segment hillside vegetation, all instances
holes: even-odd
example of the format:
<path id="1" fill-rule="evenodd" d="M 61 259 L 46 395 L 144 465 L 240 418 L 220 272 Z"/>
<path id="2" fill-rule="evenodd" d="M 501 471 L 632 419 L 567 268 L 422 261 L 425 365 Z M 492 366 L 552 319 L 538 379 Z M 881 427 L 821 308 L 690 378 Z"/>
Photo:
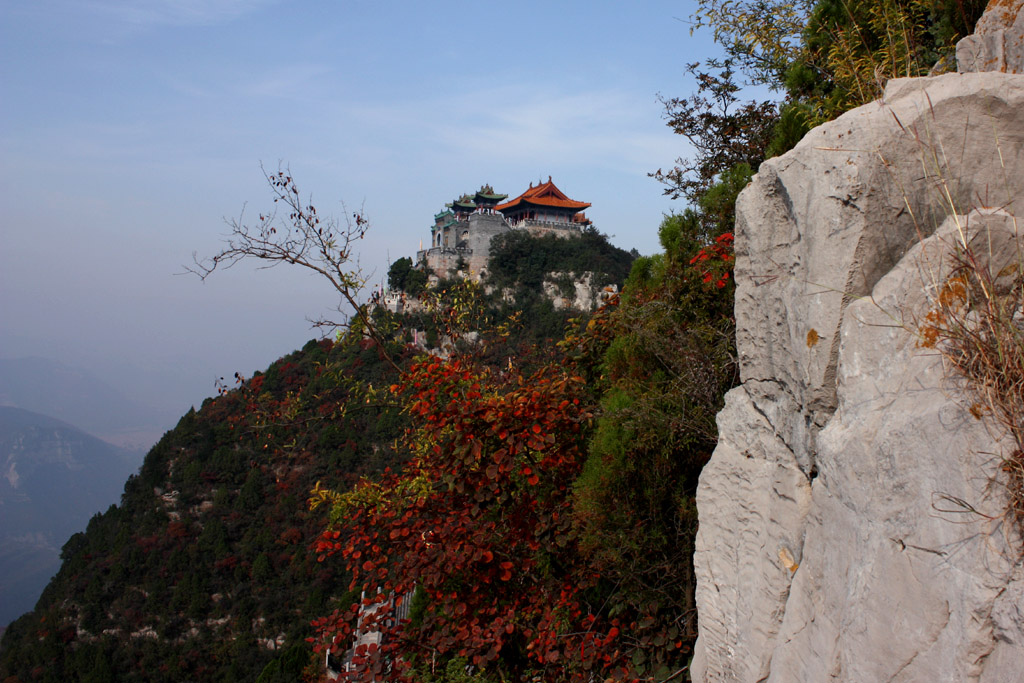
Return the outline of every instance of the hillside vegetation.
<path id="1" fill-rule="evenodd" d="M 309 622 L 345 594 L 336 589 L 348 581 L 340 567 L 317 563 L 308 546 L 319 530 L 321 519 L 306 512 L 305 498 L 318 479 L 328 477 L 340 485 L 396 462 L 388 444 L 401 432 L 405 419 L 389 405 L 367 404 L 353 398 L 354 387 L 379 381 L 384 373 L 377 348 L 367 344 L 344 346 L 312 341 L 303 350 L 286 356 L 257 376 L 188 414 L 150 451 L 139 474 L 128 480 L 120 504 L 93 518 L 84 532 L 73 535 L 62 548 L 63 565 L 32 612 L 10 625 L 0 652 L 0 672 L 15 681 L 110 681 L 255 680 L 273 659 L 282 657 L 300 671 L 310 661 L 304 638 L 311 634 Z M 262 680 L 295 680 L 296 671 Z"/>
<path id="2" fill-rule="evenodd" d="M 521 323 L 506 327 L 510 337 L 503 341 L 503 347 L 519 347 L 516 353 L 522 352 L 523 345 L 553 345 L 562 335 L 569 320 L 581 312 L 573 308 L 590 308 L 590 301 L 576 301 L 578 283 L 597 302 L 604 287 L 611 285 L 616 290 L 623 285 L 638 254 L 615 247 L 604 234 L 589 226 L 578 235 L 567 238 L 554 235 L 535 236 L 524 230 L 511 230 L 492 239 L 486 278 L 477 287 L 456 277 L 427 288 L 429 273 L 425 267 L 414 267 L 410 258 L 398 258 L 389 269 L 389 288 L 419 301 L 426 312 L 398 316 L 395 320 L 384 321 L 378 310 L 378 326 L 398 325 L 407 330 L 423 331 L 428 346 L 438 348 L 443 344 L 444 324 L 432 311 L 459 306 L 458 300 L 471 296 L 475 301 L 472 307 L 461 307 L 462 329 L 487 330 L 515 317 Z M 493 338 L 488 352 L 496 353 Z"/>

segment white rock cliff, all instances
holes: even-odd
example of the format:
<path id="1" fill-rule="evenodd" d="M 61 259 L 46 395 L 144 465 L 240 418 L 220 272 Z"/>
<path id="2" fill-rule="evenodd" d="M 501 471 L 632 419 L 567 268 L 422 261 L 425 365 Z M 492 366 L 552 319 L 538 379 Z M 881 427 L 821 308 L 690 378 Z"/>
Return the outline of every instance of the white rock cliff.
<path id="1" fill-rule="evenodd" d="M 913 324 L 929 312 L 936 285 L 948 276 L 950 250 L 964 231 L 987 244 L 993 259 L 1015 259 L 1024 245 L 1016 231 L 1024 197 L 1024 74 L 986 72 L 890 81 L 883 100 L 858 108 L 811 132 L 792 152 L 764 163 L 737 203 L 736 320 L 742 384 L 728 394 L 719 417 L 720 443 L 701 477 L 697 495 L 700 525 L 695 556 L 700 633 L 692 668 L 694 681 L 1024 681 L 1024 543 L 1004 521 L 1005 497 L 998 485 L 999 456 L 1009 444 L 988 422 L 971 417 L 966 390 L 933 349 L 919 347 Z"/>

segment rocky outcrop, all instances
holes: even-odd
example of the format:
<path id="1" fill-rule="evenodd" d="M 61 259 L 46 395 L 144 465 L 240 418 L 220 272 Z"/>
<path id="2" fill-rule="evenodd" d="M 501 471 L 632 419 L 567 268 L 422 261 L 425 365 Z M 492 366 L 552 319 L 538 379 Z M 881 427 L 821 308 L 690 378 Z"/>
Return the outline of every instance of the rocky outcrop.
<path id="1" fill-rule="evenodd" d="M 997 71 L 1012 73 L 1024 73 L 1024 0 L 991 0 L 984 13 L 977 23 L 973 34 L 962 39 L 956 46 L 956 58 L 958 69 L 961 73 L 972 72 Z"/>
<path id="2" fill-rule="evenodd" d="M 572 272 L 552 272 L 546 274 L 542 284 L 542 289 L 544 296 L 551 300 L 555 310 L 573 309 L 583 311 L 592 311 L 609 300 L 618 293 L 618 286 L 614 284 L 599 286 L 595 284 L 593 272 L 585 272 L 578 276 Z"/>
<path id="3" fill-rule="evenodd" d="M 914 331 L 948 272 L 950 251 L 962 239 L 983 239 L 994 256 L 1019 255 L 1015 200 L 1024 197 L 1024 75 L 976 73 L 890 81 L 883 99 L 852 111 L 808 134 L 792 152 L 764 163 L 737 203 L 736 320 L 742 384 L 728 394 L 719 421 L 720 443 L 700 479 L 697 498 L 700 521 L 695 557 L 700 634 L 692 668 L 694 681 L 1024 681 L 1024 574 L 1020 562 L 1022 541 L 1002 519 L 1006 501 L 997 484 L 1001 434 L 968 411 L 967 393 L 934 350 L 920 347 Z"/>

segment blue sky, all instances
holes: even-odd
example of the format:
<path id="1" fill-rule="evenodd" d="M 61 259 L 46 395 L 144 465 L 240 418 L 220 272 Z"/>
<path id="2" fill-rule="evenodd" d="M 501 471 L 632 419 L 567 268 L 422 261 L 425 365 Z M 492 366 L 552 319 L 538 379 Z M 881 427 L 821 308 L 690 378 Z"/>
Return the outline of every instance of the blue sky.
<path id="1" fill-rule="evenodd" d="M 374 225 L 361 250 L 361 265 L 383 278 L 389 262 L 414 253 L 444 203 L 487 182 L 513 197 L 549 174 L 568 196 L 594 204 L 587 214 L 617 245 L 649 254 L 657 250 L 656 228 L 663 213 L 680 208 L 646 174 L 687 153 L 684 141 L 665 128 L 656 94 L 683 95 L 693 89 L 684 65 L 716 54 L 708 35 L 689 35 L 690 2 L 520 2 L 516 3 L 223 0 L 6 0 L 0 4 L 0 202 L 4 245 L 0 252 L 0 357 L 51 356 L 100 374 L 129 395 L 161 408 L 169 422 L 212 392 L 216 377 L 260 369 L 315 336 L 306 320 L 328 313 L 335 301 L 316 278 L 282 268 L 262 272 L 243 265 L 202 282 L 180 273 L 194 251 L 212 255 L 226 229 L 223 219 L 269 206 L 260 168 L 286 164 L 322 215 L 362 207 Z"/>

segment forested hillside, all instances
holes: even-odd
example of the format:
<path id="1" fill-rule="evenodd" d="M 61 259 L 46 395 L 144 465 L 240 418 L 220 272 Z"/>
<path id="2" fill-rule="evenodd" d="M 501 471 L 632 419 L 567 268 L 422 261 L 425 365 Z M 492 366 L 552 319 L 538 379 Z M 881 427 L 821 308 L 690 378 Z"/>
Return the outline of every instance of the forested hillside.
<path id="1" fill-rule="evenodd" d="M 549 320 L 507 320 L 508 305 L 480 296 L 476 287 L 453 282 L 435 291 L 436 314 L 393 317 L 378 309 L 375 323 L 390 340 L 383 345 L 354 333 L 340 342 L 316 341 L 272 364 L 265 373 L 225 382 L 220 395 L 189 414 L 150 451 L 139 474 L 128 481 L 120 504 L 93 518 L 85 532 L 73 535 L 61 549 L 62 568 L 43 594 L 37 609 L 10 625 L 0 652 L 0 673 L 15 680 L 159 680 L 292 681 L 304 671 L 315 676 L 323 662 L 309 647 L 313 619 L 353 600 L 347 570 L 337 563 L 319 562 L 311 547 L 325 522 L 320 512 L 309 513 L 307 498 L 321 481 L 342 492 L 365 476 L 379 477 L 389 468 L 400 469 L 411 453 L 395 445 L 409 424 L 408 407 L 385 390 L 422 350 L 410 344 L 408 331 L 420 325 L 452 341 L 459 333 L 446 311 L 461 310 L 463 331 L 501 327 L 502 334 L 490 334 L 485 345 L 458 344 L 490 365 L 514 363 L 521 368 L 538 367 L 556 351 L 546 329 L 560 330 L 572 313 L 562 311 Z"/>
<path id="2" fill-rule="evenodd" d="M 0 672 L 17 680 L 159 681 L 208 680 L 254 681 L 272 660 L 284 657 L 285 672 L 263 680 L 291 680 L 308 662 L 309 622 L 343 596 L 347 579 L 339 566 L 318 563 L 308 548 L 323 522 L 307 512 L 305 498 L 318 480 L 326 477 L 342 486 L 397 462 L 390 444 L 401 431 L 405 420 L 390 404 L 365 403 L 352 395 L 356 387 L 381 381 L 385 369 L 372 344 L 344 346 L 312 341 L 302 350 L 280 359 L 265 371 L 189 413 L 150 451 L 139 474 L 128 481 L 120 504 L 93 518 L 85 532 L 73 535 L 62 548 L 63 567 L 44 593 L 36 610 L 10 625 L 0 655 Z"/>

